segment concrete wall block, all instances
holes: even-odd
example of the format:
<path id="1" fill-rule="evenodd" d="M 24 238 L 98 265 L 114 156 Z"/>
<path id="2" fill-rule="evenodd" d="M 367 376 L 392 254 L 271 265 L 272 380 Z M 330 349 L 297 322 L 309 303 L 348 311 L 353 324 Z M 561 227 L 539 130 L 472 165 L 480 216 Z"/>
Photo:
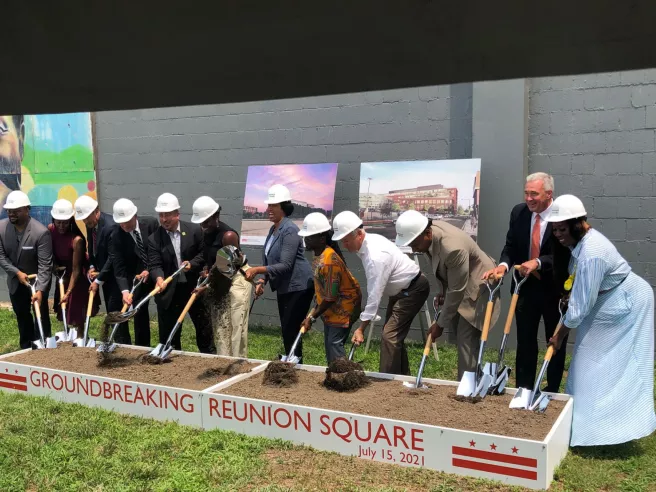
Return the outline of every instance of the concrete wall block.
<path id="1" fill-rule="evenodd" d="M 432 100 L 427 104 L 428 118 L 430 120 L 446 120 L 450 118 L 450 98 L 441 98 L 439 99 Z"/>
<path id="2" fill-rule="evenodd" d="M 418 90 L 418 96 L 421 101 L 430 101 L 436 99 L 442 98 L 446 98 L 450 97 L 450 85 L 443 85 L 439 86 L 419 87 Z"/>
<path id="3" fill-rule="evenodd" d="M 604 183 L 603 190 L 603 195 L 607 196 L 624 197 L 628 195 L 627 190 L 628 185 L 627 180 L 627 176 L 619 175 L 613 176 L 605 176 L 603 179 Z"/>
<path id="4" fill-rule="evenodd" d="M 601 88 L 590 89 L 583 91 L 584 95 L 584 108 L 588 110 L 604 110 L 618 108 L 630 108 L 632 99 L 632 88 L 628 87 L 605 87 Z M 619 74 L 618 76 L 618 84 L 619 82 Z"/>
<path id="5" fill-rule="evenodd" d="M 646 174 L 656 174 L 656 153 L 643 153 L 642 156 L 642 171 Z"/>
<path id="6" fill-rule="evenodd" d="M 647 262 L 651 259 L 656 258 L 656 242 L 652 241 L 643 241 L 641 240 L 636 242 L 640 243 L 639 244 L 639 260 L 643 262 Z"/>
<path id="7" fill-rule="evenodd" d="M 555 77 L 543 77 L 531 79 L 531 85 L 530 87 L 531 93 L 536 92 L 559 90 L 570 90 L 584 87 L 582 77 L 578 76 L 559 76 Z"/>
<path id="8" fill-rule="evenodd" d="M 626 236 L 627 240 L 649 240 L 656 239 L 654 234 L 656 221 L 652 219 L 635 219 L 627 221 L 627 227 Z M 644 204 L 644 201 L 641 205 L 641 208 Z"/>
<path id="9" fill-rule="evenodd" d="M 617 218 L 618 216 L 618 199 L 609 197 L 594 197 L 593 202 L 593 211 L 592 216 L 598 219 Z"/>
<path id="10" fill-rule="evenodd" d="M 628 219 L 641 218 L 641 199 L 633 197 L 618 197 L 617 200 L 617 218 L 626 218 Z"/>
<path id="11" fill-rule="evenodd" d="M 629 143 L 631 152 L 651 152 L 656 150 L 656 135 L 654 130 L 636 130 L 631 132 L 630 133 L 630 139 Z"/>
<path id="12" fill-rule="evenodd" d="M 407 89 L 398 89 L 382 91 L 383 98 L 383 102 L 398 102 L 402 101 L 406 102 L 419 100 L 419 95 L 418 88 L 409 88 Z"/>
<path id="13" fill-rule="evenodd" d="M 569 176 L 572 172 L 571 157 L 570 155 L 552 155 L 549 159 L 549 166 L 544 169 L 549 169 L 549 173 L 555 175 L 559 175 L 561 174 Z"/>
<path id="14" fill-rule="evenodd" d="M 605 153 L 607 144 L 606 141 L 606 133 L 582 133 L 580 136 L 580 144 L 577 151 L 572 153 L 600 154 Z"/>
<path id="15" fill-rule="evenodd" d="M 642 85 L 634 87 L 632 89 L 631 101 L 634 107 L 649 106 L 656 105 L 656 84 L 650 84 L 648 85 Z"/>
<path id="16" fill-rule="evenodd" d="M 546 134 L 538 136 L 537 141 L 537 145 L 533 140 L 534 146 L 530 149 L 531 153 L 552 155 L 565 154 L 572 154 L 580 152 L 582 139 L 580 134 L 574 134 L 570 133 L 557 135 L 551 134 Z"/>
<path id="17" fill-rule="evenodd" d="M 634 197 L 649 197 L 653 195 L 653 177 L 649 175 L 635 174 L 633 175 L 628 175 L 622 176 L 626 181 L 626 186 L 627 196 Z"/>
<path id="18" fill-rule="evenodd" d="M 620 241 L 625 241 L 627 238 L 627 220 L 623 219 L 602 219 L 596 226 L 602 234 L 603 234 L 609 239 L 615 242 Z"/>
<path id="19" fill-rule="evenodd" d="M 571 156 L 571 168 L 573 174 L 582 175 L 590 175 L 594 174 L 594 154 L 583 154 L 581 155 L 575 155 Z"/>
<path id="20" fill-rule="evenodd" d="M 639 154 L 620 153 L 622 154 L 605 154 L 595 155 L 594 160 L 595 170 L 595 174 L 601 175 L 630 174 L 641 173 L 643 164 L 643 156 Z"/>
<path id="21" fill-rule="evenodd" d="M 556 113 L 536 113 L 529 115 L 529 134 L 534 135 L 547 134 L 551 132 L 551 116 Z"/>
<path id="22" fill-rule="evenodd" d="M 626 71 L 620 72 L 620 77 L 621 85 L 635 85 L 647 83 L 647 77 L 645 72 L 654 71 L 652 70 L 632 70 L 630 71 Z"/>
<path id="23" fill-rule="evenodd" d="M 582 87 L 587 88 L 597 88 L 602 87 L 604 88 L 617 86 L 621 84 L 621 72 L 609 72 L 605 73 L 588 74 L 576 77 L 582 80 Z"/>
<path id="24" fill-rule="evenodd" d="M 556 91 L 539 92 L 532 95 L 530 101 L 531 109 L 531 113 L 548 113 L 558 111 L 571 111 L 584 109 L 584 91 L 576 90 L 560 90 Z"/>
<path id="25" fill-rule="evenodd" d="M 570 194 L 574 194 L 580 197 L 581 183 L 581 177 L 565 174 L 562 175 L 554 174 L 554 181 L 555 195 Z"/>
<path id="26" fill-rule="evenodd" d="M 579 188 L 574 190 L 573 194 L 584 200 L 585 197 L 598 197 L 603 196 L 604 184 L 604 177 L 595 175 L 585 175 L 580 177 L 580 181 L 574 176 L 572 176 L 572 180 L 575 186 Z"/>
<path id="27" fill-rule="evenodd" d="M 646 198 L 641 198 L 641 218 L 646 219 L 651 219 L 656 217 L 656 197 L 650 197 Z"/>
<path id="28" fill-rule="evenodd" d="M 631 146 L 631 132 L 625 131 L 619 131 L 615 132 L 606 132 L 606 140 L 607 144 L 606 148 L 606 152 L 613 153 L 626 152 L 630 152 Z"/>
<path id="29" fill-rule="evenodd" d="M 646 119 L 645 128 L 656 128 L 656 105 L 652 106 L 650 106 L 646 108 Z"/>

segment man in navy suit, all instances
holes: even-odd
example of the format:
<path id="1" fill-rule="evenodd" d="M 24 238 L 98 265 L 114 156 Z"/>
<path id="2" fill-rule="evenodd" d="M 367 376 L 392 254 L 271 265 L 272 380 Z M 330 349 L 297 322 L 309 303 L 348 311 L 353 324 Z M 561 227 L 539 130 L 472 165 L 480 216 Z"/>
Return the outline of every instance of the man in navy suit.
<path id="1" fill-rule="evenodd" d="M 538 343 L 537 339 L 540 320 L 544 321 L 546 341 L 552 337 L 559 320 L 558 304 L 561 291 L 553 280 L 552 225 L 545 220 L 549 215 L 553 199 L 554 182 L 552 176 L 539 172 L 527 176 L 524 193 L 526 202 L 515 206 L 511 212 L 509 228 L 499 264 L 496 268 L 485 273 L 484 279 L 493 275 L 502 276 L 514 265 L 522 276 L 530 276 L 520 290 L 516 311 L 517 339 L 516 364 L 517 387 L 533 388 L 537 369 Z M 566 350 L 559 350 L 553 356 L 547 370 L 547 386 L 544 390 L 558 393 L 564 369 Z M 515 289 L 513 281 L 510 289 Z"/>

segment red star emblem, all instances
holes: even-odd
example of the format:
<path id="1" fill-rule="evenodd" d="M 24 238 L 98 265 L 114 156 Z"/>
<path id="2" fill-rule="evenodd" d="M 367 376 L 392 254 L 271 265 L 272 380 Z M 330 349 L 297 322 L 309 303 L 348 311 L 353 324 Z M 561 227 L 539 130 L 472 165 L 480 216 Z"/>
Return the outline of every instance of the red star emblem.
<path id="1" fill-rule="evenodd" d="M 18 374 L 19 371 L 17 370 L 15 370 L 15 374 Z"/>
<path id="2" fill-rule="evenodd" d="M 514 447 L 512 449 L 513 454 L 517 454 L 518 452 L 518 448 Z"/>
<path id="3" fill-rule="evenodd" d="M 7 368 L 5 368 L 5 372 L 8 372 L 10 370 Z"/>
<path id="4" fill-rule="evenodd" d="M 495 451 L 497 447 L 494 443 L 490 445 L 490 448 Z"/>
<path id="5" fill-rule="evenodd" d="M 473 440 L 469 442 L 470 446 L 471 447 L 475 447 L 476 444 L 475 441 L 474 442 Z"/>

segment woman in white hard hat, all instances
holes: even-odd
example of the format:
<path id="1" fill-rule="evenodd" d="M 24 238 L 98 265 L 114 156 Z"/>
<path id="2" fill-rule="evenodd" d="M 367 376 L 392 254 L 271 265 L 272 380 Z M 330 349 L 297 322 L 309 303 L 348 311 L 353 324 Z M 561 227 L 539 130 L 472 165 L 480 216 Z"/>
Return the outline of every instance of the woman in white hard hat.
<path id="1" fill-rule="evenodd" d="M 574 396 L 574 409 L 571 440 L 571 446 L 611 445 L 626 442 L 649 435 L 656 429 L 656 417 L 654 410 L 654 297 L 651 285 L 631 271 L 631 267 L 608 239 L 588 224 L 586 211 L 581 201 L 573 195 L 562 195 L 554 201 L 548 221 L 552 223 L 553 234 L 562 247 L 554 247 L 554 274 L 557 282 L 570 292 L 567 311 L 562 329 L 549 341 L 559 350 L 566 334 L 572 329 L 577 329 L 575 346 L 568 375 L 566 392 Z"/>
<path id="2" fill-rule="evenodd" d="M 59 288 L 55 288 L 54 307 L 58 320 L 62 321 L 61 304 L 65 302 L 66 306 L 67 325 L 80 328 L 85 324 L 88 296 L 88 283 L 85 278 L 88 268 L 88 263 L 86 259 L 86 241 L 74 219 L 75 212 L 72 202 L 61 198 L 54 203 L 51 210 L 52 222 L 48 227 L 51 234 L 54 269 L 65 269 L 64 285 L 65 291 L 64 297 L 60 298 Z M 96 296 L 94 300 L 94 316 L 99 308 L 99 300 Z"/>
<path id="3" fill-rule="evenodd" d="M 332 239 L 332 228 L 326 216 L 320 213 L 311 213 L 304 220 L 302 228 L 298 234 L 304 238 L 307 249 L 314 252 L 313 270 L 316 301 L 316 305 L 301 325 L 308 331 L 317 318 L 321 317 L 324 325 L 324 340 L 327 362 L 329 363 L 338 358 L 346 356 L 344 345 L 354 322 L 358 319 L 361 312 L 362 293 L 358 282 L 348 269 L 338 245 Z"/>
<path id="4" fill-rule="evenodd" d="M 264 266 L 252 267 L 245 273 L 248 279 L 253 280 L 256 275 L 265 275 L 265 279 L 260 281 L 256 288 L 256 296 L 263 295 L 263 284 L 268 283 L 273 291 L 276 291 L 285 353 L 288 354 L 300 329 L 301 324 L 310 308 L 314 294 L 314 287 L 310 265 L 304 255 L 304 246 L 298 234 L 299 228 L 290 218 L 294 209 L 289 191 L 284 185 L 274 185 L 268 190 L 267 211 L 269 219 L 273 224 L 265 241 L 263 256 Z M 298 343 L 295 354 L 302 364 L 302 340 Z"/>

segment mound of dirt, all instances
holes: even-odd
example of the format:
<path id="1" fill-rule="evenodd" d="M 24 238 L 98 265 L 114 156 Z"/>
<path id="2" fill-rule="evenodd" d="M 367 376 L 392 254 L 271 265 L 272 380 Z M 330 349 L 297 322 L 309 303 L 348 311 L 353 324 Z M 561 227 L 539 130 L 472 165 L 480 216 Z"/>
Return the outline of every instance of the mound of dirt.
<path id="1" fill-rule="evenodd" d="M 298 374 L 293 364 L 288 363 L 277 360 L 269 363 L 264 372 L 262 384 L 267 386 L 284 387 L 289 387 L 296 384 L 298 381 Z"/>
<path id="2" fill-rule="evenodd" d="M 199 375 L 197 379 L 201 380 L 205 379 L 209 379 L 221 376 L 233 376 L 245 372 L 242 366 L 248 362 L 245 360 L 241 359 L 235 361 L 231 363 L 226 366 L 209 368 Z"/>
<path id="3" fill-rule="evenodd" d="M 326 370 L 326 375 L 323 384 L 328 389 L 340 392 L 346 392 L 355 391 L 370 384 L 370 382 L 363 370 L 361 365 L 357 363 L 344 358 L 339 358 L 330 363 Z"/>

